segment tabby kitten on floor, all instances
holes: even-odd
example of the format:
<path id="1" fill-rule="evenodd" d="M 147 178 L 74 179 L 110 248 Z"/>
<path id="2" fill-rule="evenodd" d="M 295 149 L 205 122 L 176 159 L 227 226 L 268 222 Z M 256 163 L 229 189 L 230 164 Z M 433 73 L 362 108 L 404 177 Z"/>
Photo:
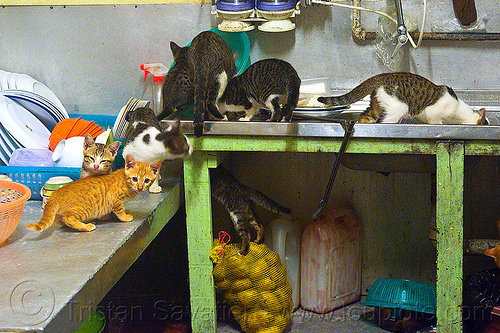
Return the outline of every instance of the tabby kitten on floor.
<path id="1" fill-rule="evenodd" d="M 68 226 L 80 231 L 91 231 L 95 229 L 95 225 L 86 221 L 102 217 L 112 212 L 123 222 L 132 221 L 133 217 L 124 207 L 124 202 L 133 198 L 140 192 L 148 188 L 154 182 L 162 162 L 157 160 L 150 164 L 135 161 L 131 155 L 126 155 L 125 160 L 125 168 L 119 169 L 110 174 L 83 178 L 70 183 L 54 191 L 47 201 L 42 217 L 38 223 L 26 225 L 30 230 L 41 231 L 46 229 L 57 219 Z"/>
<path id="2" fill-rule="evenodd" d="M 252 202 L 257 204 L 275 213 L 289 214 L 291 210 L 278 204 L 262 193 L 256 190 L 250 188 L 242 184 L 231 174 L 221 165 L 212 170 L 210 175 L 211 187 L 211 196 L 215 199 L 228 211 L 236 231 L 240 235 L 242 242 L 239 253 L 245 256 L 248 252 L 251 235 L 249 231 L 249 227 L 253 228 L 256 232 L 256 243 L 262 243 L 264 236 L 264 230 L 262 225 L 256 219 L 252 206 Z"/>
<path id="3" fill-rule="evenodd" d="M 299 97 L 299 92 L 301 81 L 296 71 L 291 64 L 285 61 L 277 59 L 266 59 L 255 62 L 244 73 L 229 80 L 227 86 L 218 103 L 219 109 L 222 113 L 229 112 L 236 112 L 245 111 L 246 115 L 242 120 L 246 121 L 250 120 L 259 109 L 263 107 L 269 108 L 271 112 L 271 117 L 268 121 L 280 121 L 284 118 L 286 122 L 291 120 L 293 112 L 297 105 Z"/>
<path id="4" fill-rule="evenodd" d="M 204 120 L 209 117 L 216 119 L 223 120 L 227 119 L 219 112 L 217 105 L 218 100 L 226 88 L 227 81 L 236 74 L 236 67 L 233 54 L 225 41 L 218 35 L 211 31 L 204 31 L 197 35 L 192 41 L 190 46 L 180 47 L 172 41 L 171 46 L 176 65 L 185 68 L 194 87 L 194 117 L 193 121 L 194 125 L 194 134 L 198 137 L 202 136 Z"/>
<path id="5" fill-rule="evenodd" d="M 318 101 L 325 104 L 334 106 L 352 104 L 370 94 L 370 106 L 360 116 L 358 122 L 363 123 L 397 123 L 406 118 L 416 118 L 420 121 L 431 124 L 486 124 L 485 109 L 482 109 L 478 112 L 474 112 L 472 108 L 459 99 L 452 88 L 442 85 L 436 85 L 424 77 L 415 74 L 404 72 L 384 73 L 371 77 L 344 95 L 332 97 L 319 97 Z"/>
<path id="6" fill-rule="evenodd" d="M 186 136 L 180 132 L 180 120 L 170 123 L 164 130 L 156 117 L 153 110 L 145 107 L 141 107 L 134 110 L 126 115 L 126 120 L 129 122 L 126 131 L 124 142 L 123 156 L 131 155 L 138 161 L 149 163 L 155 160 L 168 160 L 181 159 L 189 157 L 193 150 Z M 160 177 L 158 176 L 149 191 L 153 193 L 161 192 L 161 188 L 158 184 Z"/>
<path id="7" fill-rule="evenodd" d="M 186 66 L 184 65 L 182 61 L 178 61 L 178 52 L 179 48 L 176 43 L 171 42 L 170 46 L 174 57 L 175 63 L 173 67 L 169 71 L 165 78 L 162 90 L 163 102 L 162 112 L 158 115 L 158 119 L 163 119 L 171 114 L 176 110 L 185 108 L 192 104 L 194 99 L 194 88 Z"/>
<path id="8" fill-rule="evenodd" d="M 84 149 L 84 159 L 82 164 L 80 178 L 91 176 L 107 174 L 112 173 L 112 165 L 120 146 L 120 141 L 115 141 L 108 145 L 99 143 L 95 143 L 91 135 L 87 133 L 85 137 L 83 151 Z"/>

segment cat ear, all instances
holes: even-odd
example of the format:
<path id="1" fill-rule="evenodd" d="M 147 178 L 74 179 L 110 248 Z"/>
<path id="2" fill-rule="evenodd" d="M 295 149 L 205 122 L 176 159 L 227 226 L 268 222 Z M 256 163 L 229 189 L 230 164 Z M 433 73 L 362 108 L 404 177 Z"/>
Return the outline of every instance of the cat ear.
<path id="1" fill-rule="evenodd" d="M 181 47 L 174 42 L 172 40 L 170 43 L 170 47 L 173 55 L 174 61 L 177 58 L 180 52 Z"/>
<path id="2" fill-rule="evenodd" d="M 495 258 L 495 249 L 497 248 L 491 248 L 487 250 L 484 252 L 484 256 L 485 255 Z"/>
<path id="3" fill-rule="evenodd" d="M 92 137 L 88 132 L 85 136 L 83 150 L 84 148 L 84 152 L 85 151 L 90 148 L 90 147 L 94 145 L 94 141 Z"/>
<path id="4" fill-rule="evenodd" d="M 121 143 L 119 142 L 121 141 L 114 141 L 113 143 L 109 145 L 109 149 L 113 156 L 114 158 L 117 154 Z"/>
<path id="5" fill-rule="evenodd" d="M 168 122 L 168 124 L 166 128 L 165 129 L 166 132 L 180 132 L 180 120 L 178 119 L 176 119 L 172 122 Z"/>
<path id="6" fill-rule="evenodd" d="M 129 154 L 125 156 L 125 168 L 126 170 L 131 169 L 135 167 L 136 162 L 133 156 Z"/>
<path id="7" fill-rule="evenodd" d="M 150 168 L 152 172 L 156 175 L 158 172 L 161 166 L 162 162 L 162 160 L 156 160 L 150 164 Z"/>

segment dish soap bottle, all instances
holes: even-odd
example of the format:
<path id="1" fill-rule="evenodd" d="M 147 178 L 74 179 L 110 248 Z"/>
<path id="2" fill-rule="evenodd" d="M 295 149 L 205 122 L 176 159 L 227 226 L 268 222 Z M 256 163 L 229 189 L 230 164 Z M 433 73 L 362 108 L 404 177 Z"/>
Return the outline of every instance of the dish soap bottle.
<path id="1" fill-rule="evenodd" d="M 162 111 L 163 104 L 162 93 L 162 88 L 165 76 L 168 72 L 166 66 L 161 63 L 152 63 L 148 64 L 141 64 L 140 69 L 144 71 L 144 78 L 143 82 L 145 82 L 149 73 L 153 75 L 152 98 L 153 110 L 156 116 Z"/>

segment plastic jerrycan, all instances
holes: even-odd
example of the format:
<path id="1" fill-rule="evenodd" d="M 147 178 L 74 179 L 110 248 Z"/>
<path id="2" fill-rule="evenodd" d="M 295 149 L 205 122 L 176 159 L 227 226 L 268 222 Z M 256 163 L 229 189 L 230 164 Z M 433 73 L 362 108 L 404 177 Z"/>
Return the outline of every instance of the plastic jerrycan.
<path id="1" fill-rule="evenodd" d="M 265 242 L 268 247 L 279 255 L 282 263 L 285 267 L 287 271 L 287 277 L 292 289 L 293 310 L 297 309 L 300 305 L 300 256 L 301 228 L 300 223 L 289 215 L 284 214 L 275 220 L 273 220 L 267 228 L 266 233 Z"/>
<path id="2" fill-rule="evenodd" d="M 325 313 L 358 300 L 360 296 L 361 274 L 361 254 L 360 227 L 351 208 L 337 208 L 309 223 L 302 234 L 301 257 L 301 304 L 302 308 L 318 313 Z"/>

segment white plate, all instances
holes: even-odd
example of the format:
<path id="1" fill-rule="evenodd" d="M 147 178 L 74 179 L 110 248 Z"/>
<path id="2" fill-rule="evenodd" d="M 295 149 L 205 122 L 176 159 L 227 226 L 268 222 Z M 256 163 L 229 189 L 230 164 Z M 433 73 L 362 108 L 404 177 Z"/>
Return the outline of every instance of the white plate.
<path id="1" fill-rule="evenodd" d="M 40 82 L 36 81 L 35 81 L 32 92 L 36 93 L 46 98 L 51 101 L 54 105 L 56 105 L 59 111 L 67 118 L 69 117 L 68 113 L 63 105 L 57 97 L 50 89 Z"/>
<path id="2" fill-rule="evenodd" d="M 0 72 L 0 88 L 1 90 L 5 90 L 8 89 L 8 77 L 10 74 L 9 72 L 1 71 Z"/>
<path id="3" fill-rule="evenodd" d="M 18 97 L 31 100 L 40 104 L 53 116 L 56 121 L 60 121 L 66 118 L 58 109 L 56 105 L 54 105 L 51 101 L 40 95 L 36 93 L 22 90 L 6 90 L 1 93 L 11 99 L 14 99 Z"/>
<path id="4" fill-rule="evenodd" d="M 29 76 L 24 74 L 13 74 L 16 80 L 16 89 L 20 90 L 24 90 L 33 92 L 34 86 L 36 80 L 35 80 Z"/>
<path id="5" fill-rule="evenodd" d="M 30 112 L 21 106 L 4 96 L 0 96 L 0 121 L 5 129 L 25 148 L 47 148 L 49 145 L 49 141 L 50 131 Z"/>
<path id="6" fill-rule="evenodd" d="M 8 85 L 9 89 L 17 89 L 16 86 L 16 80 L 15 73 L 10 73 L 10 75 L 8 77 Z"/>
<path id="7" fill-rule="evenodd" d="M 7 145 L 8 149 L 8 151 L 13 152 L 15 149 L 20 148 L 20 145 L 12 138 L 4 127 L 0 124 L 0 140 L 1 140 Z"/>
<path id="8" fill-rule="evenodd" d="M 8 166 L 9 164 L 10 155 L 6 153 L 6 152 L 3 145 L 2 140 L 0 140 L 0 161 L 3 163 L 0 163 L 0 165 L 4 165 Z"/>
<path id="9" fill-rule="evenodd" d="M 35 98 L 27 96 L 20 94 L 15 94 L 4 91 L 0 91 L 0 95 L 4 95 L 31 112 L 34 115 L 46 126 L 49 131 L 52 131 L 56 125 L 60 120 L 51 109 L 42 102 Z"/>

